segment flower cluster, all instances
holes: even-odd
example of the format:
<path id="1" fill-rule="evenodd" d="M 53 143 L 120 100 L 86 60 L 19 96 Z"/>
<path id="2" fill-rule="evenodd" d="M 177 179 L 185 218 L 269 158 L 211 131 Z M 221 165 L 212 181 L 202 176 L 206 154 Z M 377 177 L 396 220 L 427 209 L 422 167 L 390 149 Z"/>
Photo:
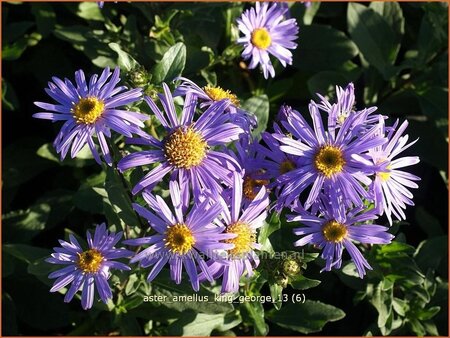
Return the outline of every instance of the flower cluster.
<path id="1" fill-rule="evenodd" d="M 86 143 L 98 163 L 114 164 L 121 173 L 139 167 L 145 172 L 132 189 L 131 194 L 142 196 L 144 204 L 132 203 L 136 214 L 149 222 L 143 238 L 126 238 L 123 244 L 137 247 L 136 252 L 115 248 L 123 233 L 110 234 L 104 224 L 97 226 L 94 237 L 87 233 L 88 249 L 84 250 L 74 237 L 70 235 L 70 242 L 60 241 L 62 248 L 56 248 L 48 262 L 67 266 L 49 275 L 57 279 L 51 291 L 57 291 L 71 283 L 64 300 L 69 302 L 80 288 L 83 309 L 93 306 L 95 285 L 102 301 L 106 302 L 113 296 L 108 281 L 111 269 L 130 270 L 129 266 L 114 259 L 130 258 L 129 264 L 138 263 L 141 268 L 149 268 L 147 279 L 151 283 L 168 264 L 171 278 L 177 284 L 183 279 L 183 266 L 194 291 L 199 291 L 200 282 L 221 280 L 222 292 L 238 292 L 241 276 L 251 277 L 259 264 L 258 229 L 264 226 L 269 209 L 279 213 L 289 209 L 288 221 L 300 222 L 302 226 L 294 229 L 294 234 L 300 237 L 292 246 L 312 245 L 322 250 L 325 271 L 341 267 L 344 248 L 348 251 L 361 278 L 371 267 L 356 244 L 388 244 L 393 238 L 388 227 L 372 223 L 385 214 L 390 225 L 394 219 L 405 219 L 405 205 L 413 205 L 410 188 L 417 188 L 418 178 L 402 169 L 419 162 L 417 157 L 398 157 L 402 152 L 413 144 L 404 133 L 408 122 L 387 126 L 387 117 L 376 113 L 376 107 L 355 109 L 354 85 L 350 83 L 346 88 L 336 87 L 336 101 L 332 102 L 323 96 L 309 104 L 309 117 L 286 105 L 281 106 L 271 132 L 263 132 L 258 139 L 251 133 L 257 125 L 256 117 L 243 109 L 237 96 L 228 90 L 209 85 L 202 87 L 187 78 L 177 78 L 174 92 L 165 82 L 156 98 L 143 96 L 141 88 L 130 89 L 120 85 L 119 70 L 106 68 L 100 76 L 94 75 L 87 81 L 82 70 L 75 72 L 75 83 L 54 77 L 45 90 L 57 104 L 34 102 L 44 110 L 33 117 L 55 121 L 65 121 L 53 144 L 63 160 L 68 153 L 74 158 Z M 246 11 L 238 21 L 238 27 L 246 35 L 237 41 L 245 46 L 243 57 L 251 60 L 249 69 L 261 64 L 265 78 L 276 74 L 268 53 L 276 56 L 283 66 L 293 63 L 290 49 L 296 48 L 298 30 L 295 19 L 287 19 L 287 7 L 280 4 L 256 3 L 256 7 Z M 111 154 L 107 139 L 116 140 L 112 132 L 125 137 L 127 153 L 116 163 Z M 144 123 L 150 118 L 138 104 L 147 106 L 159 129 L 150 135 Z M 169 190 L 170 204 L 159 195 L 163 189 Z"/>
<path id="2" fill-rule="evenodd" d="M 275 133 L 266 136 L 270 141 L 266 142 L 272 150 L 272 162 L 275 157 L 282 159 L 282 152 L 291 165 L 289 172 L 279 173 L 277 192 L 277 209 L 289 208 L 296 213 L 288 217 L 288 221 L 299 221 L 305 226 L 294 230 L 295 235 L 304 236 L 294 244 L 298 246 L 313 244 L 323 249 L 322 257 L 326 262 L 324 270 L 341 267 L 343 248 L 348 250 L 361 278 L 366 274 L 365 268 L 372 269 L 353 242 L 369 244 L 389 244 L 393 238 L 385 226 L 370 224 L 379 216 L 385 214 L 392 225 L 392 216 L 399 220 L 406 218 L 403 210 L 407 205 L 413 205 L 412 194 L 407 188 L 418 188 L 414 181 L 421 180 L 417 176 L 398 169 L 419 163 L 418 156 L 395 158 L 416 141 L 408 143 L 408 135 L 402 136 L 407 126 L 406 120 L 398 129 L 398 121 L 391 127 L 385 128 L 386 115 L 374 114 L 377 107 L 372 107 L 356 110 L 354 106 L 355 100 L 354 87 L 351 82 L 346 88 L 336 87 L 336 102 L 331 103 L 320 94 L 318 103 L 311 101 L 309 107 L 312 127 L 298 111 L 284 108 L 280 117 L 281 126 L 274 125 Z"/>

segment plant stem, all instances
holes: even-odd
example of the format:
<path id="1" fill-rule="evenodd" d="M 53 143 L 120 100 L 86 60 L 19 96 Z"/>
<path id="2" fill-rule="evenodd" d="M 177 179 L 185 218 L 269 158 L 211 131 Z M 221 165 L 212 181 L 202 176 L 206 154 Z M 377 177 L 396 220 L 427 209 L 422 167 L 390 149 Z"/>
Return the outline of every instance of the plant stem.
<path id="1" fill-rule="evenodd" d="M 134 198 L 129 185 L 127 181 L 123 175 L 120 171 L 117 166 L 118 162 L 117 157 L 118 153 L 117 148 L 114 142 L 110 139 L 109 144 L 112 160 L 112 165 L 113 171 L 116 177 L 118 177 L 130 208 L 132 209 L 135 215 L 140 227 L 140 233 L 142 232 L 145 226 L 141 219 L 140 215 L 133 209 L 132 204 L 134 202 Z M 128 224 L 126 222 L 125 227 L 125 237 L 127 240 L 130 236 L 130 229 Z"/>

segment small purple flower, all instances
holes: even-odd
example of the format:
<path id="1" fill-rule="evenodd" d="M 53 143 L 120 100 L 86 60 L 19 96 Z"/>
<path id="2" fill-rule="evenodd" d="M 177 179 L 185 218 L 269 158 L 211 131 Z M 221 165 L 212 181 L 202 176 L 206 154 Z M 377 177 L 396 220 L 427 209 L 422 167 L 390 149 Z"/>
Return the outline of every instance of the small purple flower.
<path id="1" fill-rule="evenodd" d="M 201 101 L 200 108 L 205 108 L 216 102 L 226 99 L 230 101 L 230 104 L 227 109 L 231 115 L 230 117 L 231 121 L 242 127 L 246 132 L 250 133 L 252 128 L 257 127 L 257 121 L 256 116 L 240 108 L 240 102 L 236 95 L 227 90 L 222 89 L 220 86 L 214 86 L 208 85 L 202 88 L 189 79 L 182 77 L 175 79 L 183 81 L 176 89 L 174 92 L 174 96 L 185 96 L 189 93 L 195 96 Z"/>
<path id="2" fill-rule="evenodd" d="M 248 135 L 243 135 L 235 145 L 237 151 L 237 155 L 235 155 L 240 166 L 243 170 L 243 187 L 244 205 L 248 205 L 256 196 L 262 187 L 270 185 L 269 178 L 265 170 L 265 166 L 264 155 L 257 150 L 258 145 L 258 141 L 252 138 Z"/>
<path id="3" fill-rule="evenodd" d="M 111 129 L 130 138 L 134 134 L 142 134 L 140 127 L 144 127 L 143 121 L 148 119 L 147 115 L 118 108 L 133 103 L 141 99 L 142 93 L 140 88 L 129 90 L 124 86 L 116 87 L 120 81 L 120 71 L 117 67 L 112 74 L 109 68 L 105 68 L 99 78 L 96 73 L 87 81 L 82 70 L 75 71 L 75 85 L 68 79 L 62 80 L 56 77 L 52 78 L 53 82 L 49 82 L 45 92 L 58 103 L 52 104 L 41 102 L 33 103 L 46 111 L 34 114 L 32 117 L 54 121 L 65 121 L 53 144 L 57 152 L 61 154 L 61 160 L 65 158 L 70 149 L 72 159 L 87 143 L 96 161 L 101 164 L 100 157 L 93 140 L 94 134 L 98 140 L 103 157 L 108 164 L 112 166 L 112 160 L 106 139 L 111 137 Z"/>
<path id="4" fill-rule="evenodd" d="M 336 103 L 330 103 L 329 100 L 320 94 L 315 94 L 321 99 L 317 106 L 320 110 L 328 114 L 328 129 L 334 131 L 342 126 L 345 121 L 351 114 L 356 116 L 353 121 L 353 126 L 349 126 L 349 129 L 358 128 L 358 133 L 362 134 L 379 122 L 380 115 L 370 115 L 377 110 L 376 106 L 365 108 L 361 111 L 357 111 L 355 108 L 355 92 L 353 83 L 349 83 L 345 89 L 339 86 L 336 86 Z"/>
<path id="5" fill-rule="evenodd" d="M 142 195 L 152 211 L 137 204 L 133 205 L 138 214 L 147 219 L 150 225 L 157 233 L 151 236 L 123 241 L 124 243 L 135 246 L 150 245 L 132 258 L 131 263 L 139 262 L 140 266 L 144 268 L 153 266 L 147 278 L 150 283 L 159 273 L 164 266 L 169 262 L 171 278 L 178 284 L 182 281 L 182 266 L 184 265 L 189 277 L 192 286 L 195 291 L 199 291 L 199 283 L 197 267 L 204 273 L 208 280 L 213 281 L 209 268 L 204 260 L 203 255 L 210 255 L 215 250 L 224 250 L 233 249 L 234 245 L 223 242 L 235 236 L 223 233 L 224 228 L 212 223 L 222 211 L 221 204 L 215 203 L 208 198 L 197 204 L 187 213 L 189 202 L 189 195 L 181 191 L 177 182 L 170 181 L 170 194 L 174 210 L 174 214 L 161 197 L 152 195 L 145 191 Z"/>
<path id="6" fill-rule="evenodd" d="M 186 95 L 184 106 L 180 117 L 177 116 L 172 95 L 167 85 L 163 84 L 165 94 L 159 96 L 161 102 L 167 115 L 167 119 L 152 99 L 148 97 L 144 98 L 151 109 L 167 132 L 167 136 L 161 141 L 147 135 L 142 138 L 132 142 L 150 146 L 152 149 L 134 153 L 124 157 L 118 164 L 118 168 L 122 171 L 135 167 L 160 162 L 155 168 L 145 175 L 141 181 L 131 190 L 135 194 L 144 189 L 152 189 L 167 173 L 172 172 L 172 179 L 177 179 L 181 182 L 190 182 L 197 196 L 202 190 L 207 189 L 220 192 L 222 188 L 221 183 L 232 185 L 232 172 L 240 169 L 238 164 L 230 155 L 214 149 L 215 146 L 222 146 L 237 139 L 240 134 L 244 132 L 242 128 L 230 121 L 230 114 L 225 112 L 230 104 L 229 99 L 213 103 L 195 122 L 194 117 L 197 105 L 197 98 L 191 94 Z"/>
<path id="7" fill-rule="evenodd" d="M 215 279 L 223 276 L 221 293 L 238 292 L 240 277 L 245 274 L 249 276 L 253 276 L 253 269 L 257 267 L 259 263 L 259 258 L 253 249 L 260 249 L 260 245 L 257 242 L 257 229 L 261 227 L 267 217 L 267 208 L 269 204 L 268 194 L 263 186 L 256 196 L 247 207 L 242 208 L 243 188 L 243 183 L 242 179 L 238 173 L 234 173 L 234 180 L 231 197 L 230 208 L 224 199 L 218 198 L 221 202 L 223 206 L 222 219 L 221 224 L 225 225 L 225 233 L 237 235 L 225 241 L 233 245 L 234 247 L 226 251 L 225 257 L 218 257 L 221 259 L 213 259 L 208 262 L 209 267 L 209 271 Z M 205 279 L 205 273 L 200 274 L 201 279 Z"/>
<path id="8" fill-rule="evenodd" d="M 402 152 L 418 141 L 416 140 L 408 144 L 408 135 L 402 136 L 408 125 L 407 121 L 403 122 L 397 130 L 399 121 L 397 120 L 387 135 L 388 142 L 369 151 L 374 164 L 385 163 L 385 170 L 376 171 L 376 175 L 371 188 L 374 192 L 375 200 L 375 206 L 380 215 L 386 214 L 390 224 L 392 225 L 392 214 L 397 220 L 407 219 L 403 210 L 408 205 L 414 205 L 412 199 L 414 195 L 406 188 L 418 188 L 418 185 L 413 181 L 419 181 L 420 178 L 412 174 L 399 169 L 419 163 L 420 159 L 416 156 L 411 156 L 395 158 Z M 384 135 L 386 132 L 383 119 L 379 125 L 379 134 Z"/>
<path id="9" fill-rule="evenodd" d="M 262 156 L 264 156 L 262 167 L 266 178 L 273 181 L 269 186 L 271 188 L 275 188 L 275 194 L 278 196 L 283 187 L 286 182 L 286 178 L 285 174 L 297 168 L 298 166 L 296 156 L 286 153 L 281 150 L 279 141 L 274 138 L 272 134 L 266 132 L 262 132 L 261 136 L 265 146 L 261 144 L 257 144 L 257 152 Z M 275 131 L 280 134 L 283 132 L 274 124 Z"/>
<path id="10" fill-rule="evenodd" d="M 239 30 L 245 35 L 236 41 L 245 46 L 241 56 L 246 60 L 251 59 L 248 68 L 253 69 L 259 64 L 261 65 L 265 79 L 275 76 L 275 71 L 270 59 L 269 54 L 276 57 L 285 68 L 287 64 L 292 64 L 292 52 L 288 49 L 295 49 L 298 45 L 294 42 L 297 38 L 298 30 L 297 21 L 293 18 L 286 20 L 284 16 L 288 9 L 277 3 L 270 4 L 266 2 L 256 2 L 255 7 L 245 11 L 237 21 Z"/>
<path id="11" fill-rule="evenodd" d="M 287 122 L 281 122 L 286 130 L 293 135 L 296 139 L 278 133 L 272 134 L 281 144 L 280 149 L 288 154 L 295 155 L 297 168 L 286 173 L 284 178 L 286 183 L 280 195 L 279 203 L 288 207 L 307 187 L 312 186 L 305 204 L 307 210 L 316 200 L 322 189 L 330 189 L 335 193 L 343 195 L 345 204 L 352 203 L 357 206 L 361 206 L 364 200 L 372 198 L 363 185 L 369 186 L 372 182 L 368 175 L 373 174 L 376 168 L 369 160 L 367 156 L 367 151 L 386 142 L 385 138 L 376 134 L 377 130 L 375 126 L 362 135 L 354 134 L 355 120 L 367 116 L 367 112 L 362 112 L 358 115 L 353 114 L 348 117 L 337 133 L 332 129 L 325 130 L 317 105 L 312 101 L 309 106 L 314 128 L 310 127 L 304 118 L 295 109 L 287 117 Z"/>
<path id="12" fill-rule="evenodd" d="M 131 257 L 133 252 L 123 249 L 118 249 L 114 247 L 122 237 L 122 231 L 116 234 L 110 233 L 106 229 L 105 223 L 97 226 L 95 230 L 94 237 L 87 231 L 87 240 L 89 248 L 84 250 L 73 235 L 69 234 L 70 243 L 60 239 L 61 248 L 57 247 L 54 248 L 54 253 L 46 261 L 53 264 L 61 264 L 66 266 L 64 268 L 51 273 L 48 278 L 57 278 L 49 292 L 55 292 L 72 283 L 65 296 L 64 302 L 70 302 L 78 290 L 82 289 L 81 300 L 82 306 L 85 310 L 92 307 L 94 299 L 94 291 L 96 287 L 101 300 L 105 303 L 112 298 L 112 293 L 108 281 L 110 274 L 110 269 L 126 270 L 130 270 L 130 267 L 114 260 L 120 258 Z"/>
<path id="13" fill-rule="evenodd" d="M 278 123 L 283 121 L 287 121 L 287 116 L 292 113 L 292 109 L 293 110 L 291 106 L 285 104 L 281 105 L 275 120 L 278 126 Z"/>
<path id="14" fill-rule="evenodd" d="M 349 253 L 351 258 L 355 264 L 360 278 L 363 278 L 366 273 L 366 269 L 372 269 L 367 261 L 353 242 L 369 244 L 389 244 L 395 236 L 387 232 L 388 228 L 380 225 L 372 224 L 357 224 L 363 222 L 375 220 L 377 216 L 374 210 L 364 211 L 362 207 L 356 208 L 346 211 L 344 203 L 332 203 L 322 194 L 318 206 L 319 215 L 309 212 L 298 206 L 293 210 L 299 214 L 288 216 L 288 222 L 296 221 L 301 222 L 304 226 L 293 230 L 294 234 L 303 237 L 294 243 L 295 246 L 303 246 L 309 244 L 317 245 L 321 249 L 323 249 L 321 257 L 325 260 L 325 268 L 321 270 L 329 271 L 333 268 L 340 269 L 342 262 L 342 254 L 344 247 Z"/>

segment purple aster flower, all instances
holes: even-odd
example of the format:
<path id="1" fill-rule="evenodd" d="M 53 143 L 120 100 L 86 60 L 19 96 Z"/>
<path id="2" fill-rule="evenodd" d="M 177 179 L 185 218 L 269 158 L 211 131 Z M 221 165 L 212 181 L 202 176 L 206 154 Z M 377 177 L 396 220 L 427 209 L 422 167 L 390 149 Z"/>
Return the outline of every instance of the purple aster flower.
<path id="1" fill-rule="evenodd" d="M 409 136 L 407 135 L 402 136 L 408 125 L 408 121 L 404 121 L 397 130 L 399 121 L 397 120 L 394 125 L 389 131 L 387 135 L 388 142 L 369 151 L 370 156 L 375 164 L 383 163 L 386 165 L 384 170 L 376 171 L 376 175 L 371 188 L 374 192 L 375 200 L 375 206 L 381 216 L 384 212 L 392 226 L 392 215 L 399 220 L 406 219 L 403 209 L 408 205 L 414 205 L 412 199 L 414 195 L 406 188 L 418 188 L 418 185 L 413 181 L 419 181 L 420 178 L 412 174 L 399 169 L 419 163 L 419 157 L 415 156 L 411 156 L 395 158 L 402 152 L 418 141 L 416 140 L 407 144 Z M 379 125 L 379 134 L 384 136 L 386 132 L 383 119 Z"/>
<path id="2" fill-rule="evenodd" d="M 195 192 L 199 192 L 205 189 L 213 190 L 218 192 L 222 191 L 221 182 L 231 186 L 232 180 L 232 172 L 240 169 L 238 163 L 228 154 L 213 149 L 217 146 L 221 146 L 237 139 L 243 131 L 239 126 L 229 121 L 231 116 L 226 111 L 230 103 L 229 99 L 213 103 L 195 122 L 194 115 L 197 105 L 197 98 L 191 94 L 186 95 L 184 106 L 180 117 L 177 116 L 172 95 L 167 85 L 163 84 L 165 94 L 159 96 L 161 102 L 167 115 L 167 119 L 150 97 L 144 98 L 167 132 L 167 136 L 161 141 L 147 135 L 147 136 L 132 142 L 148 145 L 153 149 L 134 153 L 126 156 L 119 162 L 118 167 L 121 171 L 134 167 L 160 162 L 155 168 L 145 175 L 132 191 L 134 195 L 145 188 L 152 189 L 167 173 L 172 172 L 172 179 L 178 178 L 180 182 L 190 182 Z"/>
<path id="3" fill-rule="evenodd" d="M 287 121 L 287 116 L 292 113 L 292 109 L 293 110 L 291 106 L 284 104 L 282 105 L 281 105 L 276 117 L 275 120 L 277 123 L 277 127 L 278 125 L 278 123 L 283 121 Z"/>
<path id="4" fill-rule="evenodd" d="M 275 76 L 275 71 L 270 59 L 269 54 L 274 55 L 285 68 L 287 64 L 292 64 L 292 52 L 288 49 L 295 49 L 298 45 L 293 41 L 297 39 L 298 30 L 297 21 L 293 18 L 285 20 L 284 16 L 288 9 L 276 3 L 270 4 L 266 2 L 256 2 L 256 7 L 245 11 L 237 21 L 239 30 L 245 35 L 236 41 L 245 46 L 242 56 L 245 60 L 251 59 L 248 68 L 253 69 L 260 63 L 266 80 L 270 74 L 271 78 Z"/>
<path id="5" fill-rule="evenodd" d="M 298 206 L 294 209 L 298 214 L 288 216 L 288 221 L 300 221 L 304 226 L 293 230 L 294 234 L 303 237 L 294 243 L 295 246 L 303 246 L 307 244 L 317 245 L 321 249 L 323 249 L 321 257 L 325 260 L 325 268 L 321 270 L 329 271 L 333 268 L 340 269 L 342 262 L 342 254 L 344 247 L 349 253 L 351 258 L 355 264 L 360 278 L 363 278 L 367 269 L 372 269 L 367 261 L 353 242 L 369 244 L 389 244 L 395 236 L 387 232 L 388 228 L 380 225 L 372 224 L 364 224 L 356 225 L 359 223 L 375 220 L 377 216 L 374 210 L 364 211 L 362 207 L 354 208 L 346 212 L 344 203 L 332 203 L 322 194 L 318 205 L 319 215 L 309 212 Z"/>
<path id="6" fill-rule="evenodd" d="M 50 274 L 49 278 L 57 278 L 49 292 L 55 292 L 72 283 L 65 296 L 64 302 L 70 302 L 78 290 L 82 289 L 81 302 L 83 309 L 88 309 L 92 307 L 94 299 L 94 291 L 96 287 L 101 300 L 105 303 L 112 298 L 112 293 L 108 281 L 110 274 L 110 269 L 126 270 L 130 270 L 130 267 L 114 260 L 120 258 L 131 257 L 133 253 L 129 250 L 114 248 L 122 236 L 122 232 L 116 233 L 109 233 L 107 229 L 104 223 L 97 226 L 95 230 L 94 237 L 87 231 L 87 237 L 88 249 L 84 250 L 73 235 L 69 234 L 70 243 L 60 239 L 61 248 L 57 247 L 54 248 L 54 253 L 46 261 L 50 263 L 66 265 L 67 266 Z"/>
<path id="7" fill-rule="evenodd" d="M 269 177 L 264 170 L 265 166 L 264 155 L 257 150 L 258 145 L 258 141 L 254 140 L 249 135 L 245 135 L 240 138 L 240 140 L 235 144 L 237 152 L 237 160 L 243 170 L 243 187 L 244 205 L 248 205 L 257 195 L 261 188 L 269 185 Z"/>
<path id="8" fill-rule="evenodd" d="M 336 86 L 336 103 L 330 103 L 328 99 L 318 93 L 316 95 L 321 99 L 317 106 L 320 110 L 328 114 L 328 126 L 329 130 L 334 130 L 341 127 L 346 119 L 352 114 L 356 115 L 360 118 L 355 118 L 353 125 L 349 129 L 357 128 L 359 133 L 362 134 L 379 122 L 380 114 L 370 115 L 377 110 L 376 106 L 365 108 L 361 111 L 357 111 L 355 108 L 355 95 L 353 83 L 349 83 L 345 89 L 339 86 Z"/>
<path id="9" fill-rule="evenodd" d="M 260 249 L 260 245 L 256 243 L 257 239 L 257 229 L 261 227 L 267 217 L 267 208 L 269 204 L 269 198 L 266 190 L 263 186 L 251 203 L 245 208 L 242 207 L 243 190 L 243 183 L 242 179 L 238 173 L 234 173 L 234 183 L 232 189 L 230 208 L 224 199 L 217 198 L 223 204 L 222 221 L 226 228 L 224 233 L 237 235 L 236 237 L 226 240 L 226 242 L 234 245 L 233 249 L 228 249 L 224 257 L 217 255 L 220 259 L 213 259 L 208 262 L 209 267 L 209 271 L 215 279 L 223 276 L 221 293 L 238 292 L 240 277 L 245 274 L 249 276 L 253 276 L 253 269 L 257 267 L 259 263 L 259 258 L 253 249 Z M 199 275 L 202 280 L 206 277 L 204 273 Z"/>
<path id="10" fill-rule="evenodd" d="M 262 167 L 266 178 L 273 181 L 269 186 L 271 188 L 275 188 L 275 194 L 278 196 L 286 181 L 285 174 L 297 168 L 297 160 L 296 156 L 286 153 L 281 150 L 279 141 L 274 138 L 272 134 L 264 132 L 261 135 L 266 146 L 259 144 L 257 146 L 257 152 L 262 156 L 264 156 Z M 275 131 L 280 134 L 283 132 L 274 124 Z"/>
<path id="11" fill-rule="evenodd" d="M 230 100 L 230 104 L 227 109 L 231 115 L 231 121 L 242 127 L 246 132 L 250 133 L 252 128 L 257 127 L 257 121 L 256 116 L 240 108 L 240 102 L 236 95 L 227 90 L 222 89 L 220 86 L 214 86 L 208 85 L 202 88 L 189 79 L 182 77 L 175 79 L 183 81 L 176 89 L 174 92 L 174 96 L 186 96 L 186 94 L 191 93 L 198 98 L 201 102 L 199 106 L 203 108 L 211 106 L 214 102 L 218 102 L 225 99 Z"/>
<path id="12" fill-rule="evenodd" d="M 72 159 L 87 143 L 96 161 L 101 164 L 100 157 L 93 140 L 95 134 L 105 160 L 109 165 L 113 164 L 106 137 L 111 137 L 111 129 L 130 138 L 133 134 L 142 134 L 140 128 L 144 126 L 143 121 L 149 119 L 147 115 L 122 109 L 120 107 L 133 103 L 142 98 L 141 88 L 129 90 L 124 86 L 116 87 L 120 81 L 120 71 L 117 67 L 112 74 L 109 68 L 105 68 L 99 78 L 97 74 L 92 75 L 88 83 L 82 70 L 75 71 L 75 85 L 68 79 L 62 80 L 56 77 L 52 78 L 53 82 L 49 82 L 45 91 L 58 104 L 35 102 L 36 106 L 46 111 L 33 114 L 34 118 L 47 119 L 53 121 L 65 121 L 53 144 L 57 152 L 61 154 L 61 159 L 65 158 L 70 149 Z"/>
<path id="13" fill-rule="evenodd" d="M 307 187 L 312 186 L 305 204 L 307 210 L 316 200 L 323 188 L 330 189 L 343 195 L 345 204 L 352 203 L 357 206 L 362 206 L 362 198 L 371 199 L 370 193 L 363 187 L 370 185 L 372 181 L 368 176 L 374 173 L 376 167 L 367 159 L 367 151 L 386 142 L 386 139 L 378 135 L 376 126 L 372 128 L 363 135 L 359 135 L 352 132 L 355 120 L 360 118 L 360 115 L 367 116 L 367 112 L 362 112 L 358 115 L 354 114 L 349 116 L 337 133 L 332 129 L 325 130 L 317 105 L 312 101 L 309 106 L 314 128 L 310 127 L 304 118 L 295 109 L 287 117 L 287 122 L 281 122 L 287 131 L 293 135 L 296 139 L 276 133 L 272 135 L 281 143 L 280 149 L 288 154 L 295 155 L 297 159 L 297 168 L 285 174 L 286 183 L 280 195 L 279 203 L 286 206 L 290 205 Z"/>
<path id="14" fill-rule="evenodd" d="M 97 3 L 98 6 L 101 10 L 103 7 L 105 2 L 104 1 L 100 1 L 98 2 Z"/>
<path id="15" fill-rule="evenodd" d="M 147 219 L 150 225 L 157 233 L 151 236 L 123 241 L 124 243 L 135 246 L 150 245 L 132 258 L 131 263 L 139 262 L 140 266 L 144 268 L 153 266 L 147 278 L 149 282 L 154 279 L 165 265 L 169 262 L 171 278 L 178 284 L 182 281 L 182 266 L 184 265 L 194 291 L 199 291 L 198 266 L 208 280 L 214 281 L 207 265 L 202 256 L 210 254 L 215 250 L 225 250 L 232 249 L 234 245 L 222 242 L 235 236 L 224 232 L 224 228 L 212 223 L 222 211 L 222 207 L 220 203 L 213 202 L 208 198 L 197 204 L 187 213 L 189 202 L 189 194 L 181 193 L 177 182 L 170 181 L 170 194 L 174 210 L 174 214 L 160 196 L 154 196 L 147 192 L 142 193 L 152 212 L 137 204 L 133 205 L 138 214 Z"/>

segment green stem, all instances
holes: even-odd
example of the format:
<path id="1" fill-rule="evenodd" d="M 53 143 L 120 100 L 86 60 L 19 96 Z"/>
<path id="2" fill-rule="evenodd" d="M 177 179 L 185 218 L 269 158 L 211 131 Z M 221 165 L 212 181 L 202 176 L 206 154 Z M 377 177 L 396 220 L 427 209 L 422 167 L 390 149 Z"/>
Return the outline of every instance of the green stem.
<path id="1" fill-rule="evenodd" d="M 108 144 L 111 153 L 112 161 L 112 165 L 113 171 L 116 177 L 118 177 L 121 184 L 127 200 L 128 204 L 133 211 L 139 224 L 140 228 L 139 232 L 141 234 L 145 226 L 139 214 L 133 209 L 132 204 L 134 202 L 134 198 L 129 185 L 127 181 L 123 175 L 118 168 L 117 164 L 118 164 L 117 156 L 118 150 L 115 144 L 112 140 L 109 140 Z M 125 222 L 125 237 L 127 240 L 130 236 L 130 230 L 129 225 Z"/>

